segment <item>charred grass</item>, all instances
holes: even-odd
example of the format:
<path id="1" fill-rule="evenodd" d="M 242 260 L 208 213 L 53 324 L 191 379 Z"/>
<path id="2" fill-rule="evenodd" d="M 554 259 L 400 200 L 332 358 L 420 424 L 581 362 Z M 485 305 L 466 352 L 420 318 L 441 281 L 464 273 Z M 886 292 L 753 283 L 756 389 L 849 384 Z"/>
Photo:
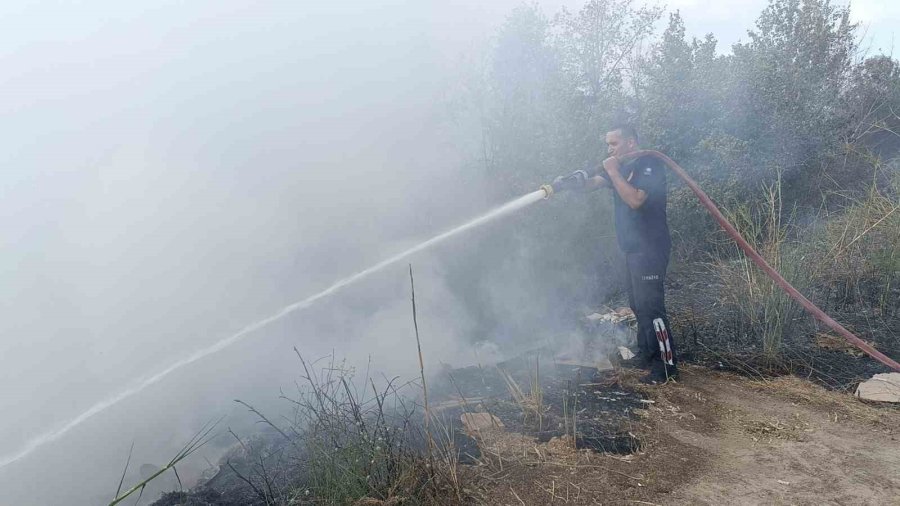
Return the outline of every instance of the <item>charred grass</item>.
<path id="1" fill-rule="evenodd" d="M 174 492 L 164 495 L 155 505 L 196 504 L 224 505 L 353 504 L 448 504 L 448 499 L 464 500 L 459 486 L 458 463 L 452 439 L 445 438 L 446 428 L 432 421 L 430 433 L 425 430 L 423 406 L 416 402 L 413 383 L 397 384 L 397 379 L 356 378 L 354 370 L 331 358 L 309 362 L 297 353 L 304 372 L 295 393 L 281 395 L 291 407 L 291 416 L 272 420 L 248 404 L 244 404 L 267 429 L 247 439 L 229 431 L 236 444 L 222 460 L 218 473 L 192 492 Z"/>
<path id="2" fill-rule="evenodd" d="M 749 242 L 802 293 L 855 334 L 889 356 L 900 356 L 900 285 L 900 176 L 876 163 L 872 185 L 863 192 L 823 196 L 823 200 L 840 203 L 801 220 L 793 211 L 782 209 L 780 184 L 763 187 L 763 197 L 754 205 L 736 205 L 726 213 Z M 683 358 L 757 378 L 768 378 L 788 374 L 808 378 L 834 389 L 851 390 L 860 381 L 887 369 L 810 317 L 725 239 L 705 262 L 682 264 L 670 275 L 668 298 Z"/>
<path id="3" fill-rule="evenodd" d="M 633 371 L 606 371 L 554 363 L 552 356 L 538 350 L 494 367 L 475 367 L 439 372 L 428 390 L 432 409 L 427 409 L 424 368 L 421 380 L 399 384 L 397 379 L 364 377 L 332 358 L 309 362 L 298 354 L 303 373 L 294 393 L 282 395 L 291 408 L 291 416 L 274 420 L 248 406 L 267 429 L 249 438 L 227 433 L 236 442 L 214 476 L 196 490 L 166 493 L 156 505 L 419 504 L 532 503 L 536 500 L 578 504 L 604 499 L 650 500 L 675 488 L 677 481 L 656 469 L 667 469 L 674 460 L 691 463 L 690 476 L 704 467 L 695 447 L 664 438 L 658 427 L 666 420 L 674 420 L 701 433 L 713 431 L 727 413 L 704 412 L 702 393 L 687 400 L 678 385 L 665 387 L 666 396 L 650 395 L 634 385 Z M 676 268 L 669 278 L 669 302 L 682 359 L 760 379 L 757 388 L 784 386 L 778 376 L 797 374 L 839 391 L 885 368 L 816 325 L 749 263 L 724 247 L 705 260 Z M 900 355 L 896 329 L 900 328 L 900 204 L 897 183 L 890 191 L 878 191 L 875 184 L 865 196 L 847 197 L 844 207 L 821 214 L 813 226 L 802 228 L 781 207 L 779 186 L 768 186 L 758 205 L 733 208 L 729 217 L 774 266 L 842 324 L 889 355 Z M 798 440 L 804 436 L 804 421 L 785 418 L 742 419 L 738 430 L 756 440 Z M 501 427 L 469 430 L 463 422 L 464 413 L 486 413 L 500 421 Z M 788 388 L 783 393 L 814 404 L 807 388 Z M 835 418 L 859 416 L 852 406 L 833 409 Z"/>
<path id="4" fill-rule="evenodd" d="M 652 441 L 655 436 L 645 430 L 645 413 L 654 403 L 633 386 L 635 373 L 553 363 L 551 354 L 538 350 L 495 366 L 445 370 L 429 381 L 430 404 L 427 415 L 419 382 L 398 383 L 397 379 L 356 378 L 356 372 L 331 357 L 309 362 L 298 353 L 302 374 L 295 392 L 281 396 L 291 408 L 291 415 L 274 420 L 247 404 L 243 404 L 266 429 L 246 438 L 227 430 L 235 445 L 221 461 L 219 472 L 195 490 L 166 493 L 155 506 L 193 505 L 382 504 L 466 504 L 490 502 L 497 483 L 511 483 L 507 490 L 512 494 L 535 473 L 552 477 L 545 490 L 521 490 L 529 503 L 546 494 L 575 502 L 591 497 L 607 481 L 631 489 L 641 479 L 616 468 L 644 450 L 644 435 Z M 498 421 L 496 426 L 468 427 L 463 422 L 466 413 L 485 413 Z"/>

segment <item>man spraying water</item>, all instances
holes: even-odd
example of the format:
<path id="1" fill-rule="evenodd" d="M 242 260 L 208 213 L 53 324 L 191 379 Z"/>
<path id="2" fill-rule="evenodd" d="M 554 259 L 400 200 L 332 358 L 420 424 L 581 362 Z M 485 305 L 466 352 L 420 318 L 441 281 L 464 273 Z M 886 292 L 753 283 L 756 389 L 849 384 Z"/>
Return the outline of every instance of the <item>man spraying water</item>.
<path id="1" fill-rule="evenodd" d="M 606 135 L 609 156 L 595 176 L 581 171 L 564 178 L 557 178 L 553 185 L 569 183 L 569 187 L 592 191 L 602 188 L 612 188 L 617 240 L 625 258 L 629 304 L 635 314 L 638 325 L 637 335 L 638 353 L 625 363 L 650 371 L 641 381 L 650 384 L 659 384 L 678 377 L 677 362 L 674 342 L 666 312 L 664 296 L 664 284 L 671 248 L 671 240 L 667 222 L 667 187 L 665 165 L 659 158 L 647 155 L 633 156 L 639 149 L 636 131 L 631 126 L 621 125 L 610 130 Z"/>
<path id="2" fill-rule="evenodd" d="M 467 231 L 518 211 L 564 190 L 595 190 L 605 186 L 613 189 L 618 242 L 626 257 L 630 305 L 637 316 L 639 353 L 632 361 L 635 367 L 648 368 L 650 372 L 642 381 L 657 385 L 677 377 L 677 359 L 664 304 L 664 282 L 671 246 L 666 217 L 666 178 L 663 168 L 667 167 L 683 180 L 710 214 L 757 266 L 761 268 L 776 284 L 820 321 L 872 357 L 896 371 L 900 371 L 900 364 L 851 333 L 808 300 L 765 261 L 726 219 L 696 182 L 675 162 L 663 154 L 638 148 L 637 136 L 633 128 L 620 125 L 606 134 L 609 156 L 598 175 L 577 171 L 490 211 L 457 227 L 435 236 L 344 279 L 321 291 L 248 325 L 236 333 L 190 353 L 91 406 L 70 420 L 23 443 L 20 448 L 0 457 L 0 469 L 30 455 L 42 446 L 57 440 L 88 420 L 164 379 L 173 372 L 220 352 L 267 326 L 336 293 L 346 286 L 359 282 L 372 274 Z"/>
<path id="3" fill-rule="evenodd" d="M 639 354 L 629 362 L 634 366 L 649 369 L 650 373 L 641 380 L 646 383 L 657 384 L 677 378 L 677 358 L 664 303 L 664 283 L 671 245 L 666 218 L 666 180 L 664 166 L 672 171 L 687 185 L 710 215 L 753 263 L 767 275 L 781 289 L 815 318 L 871 357 L 895 371 L 900 372 L 900 364 L 848 330 L 819 308 L 794 287 L 766 261 L 726 218 L 700 186 L 672 159 L 656 151 L 639 149 L 637 135 L 633 128 L 623 125 L 611 129 L 606 135 L 609 156 L 595 175 L 581 169 L 567 176 L 560 176 L 551 184 L 540 187 L 546 198 L 561 190 L 592 191 L 602 187 L 613 188 L 616 228 L 619 245 L 625 254 L 630 305 L 637 318 Z"/>

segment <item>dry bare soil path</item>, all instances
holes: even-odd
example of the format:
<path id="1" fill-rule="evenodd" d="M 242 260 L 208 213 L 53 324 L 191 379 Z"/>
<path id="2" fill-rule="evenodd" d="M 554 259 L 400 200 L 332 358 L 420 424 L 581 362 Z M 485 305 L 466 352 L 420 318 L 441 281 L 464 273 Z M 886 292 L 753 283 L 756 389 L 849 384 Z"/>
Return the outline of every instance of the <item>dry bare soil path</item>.
<path id="1" fill-rule="evenodd" d="M 478 501 L 495 505 L 592 504 L 666 504 L 900 505 L 900 408 L 865 404 L 847 394 L 828 391 L 801 379 L 786 377 L 764 382 L 688 366 L 678 383 L 644 389 L 650 401 L 632 429 L 642 442 L 640 452 L 626 456 L 604 455 L 573 449 L 567 439 L 555 439 L 543 444 L 509 433 L 484 434 L 484 443 L 493 462 L 474 471 Z M 637 375 L 626 371 L 620 381 L 633 385 Z"/>

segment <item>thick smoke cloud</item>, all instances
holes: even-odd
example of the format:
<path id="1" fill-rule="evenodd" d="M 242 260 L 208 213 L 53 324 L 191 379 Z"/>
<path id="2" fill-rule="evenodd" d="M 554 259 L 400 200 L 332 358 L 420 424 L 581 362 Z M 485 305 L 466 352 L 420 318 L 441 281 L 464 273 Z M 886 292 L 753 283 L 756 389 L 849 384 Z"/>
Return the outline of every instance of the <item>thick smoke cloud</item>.
<path id="1" fill-rule="evenodd" d="M 516 2 L 237 2 L 98 2 L 32 2 L 0 5 L 0 131 L 6 147 L 0 185 L 0 456 L 15 452 L 29 440 L 68 421 L 96 403 L 187 354 L 235 333 L 241 328 L 496 204 L 461 167 L 465 158 L 444 121 L 455 82 L 459 54 L 483 44 Z M 332 353 L 356 365 L 372 364 L 392 374 L 413 374 L 416 368 L 405 265 L 398 265 L 307 310 L 280 321 L 91 418 L 61 438 L 0 471 L 0 504 L 100 504 L 110 499 L 132 441 L 135 467 L 165 462 L 203 423 L 222 415 L 237 432 L 252 430 L 251 420 L 231 400 L 239 397 L 265 410 L 279 406 L 279 387 L 290 388 L 299 371 L 293 345 L 312 358 Z M 442 268 L 464 244 L 449 244 L 440 251 L 413 258 L 426 367 L 491 360 L 495 347 L 471 344 L 497 335 L 479 335 L 469 310 Z M 531 310 L 549 302 L 528 297 L 528 278 L 505 284 L 516 275 L 517 252 L 509 254 L 488 279 L 489 309 L 510 328 L 530 328 L 550 310 Z M 206 464 L 196 459 L 181 472 L 188 481 Z M 558 1 L 544 4 L 549 13 L 581 3 Z M 490 226 L 463 239 L 474 242 L 493 233 Z M 227 440 L 209 447 L 211 459 Z"/>
<path id="2" fill-rule="evenodd" d="M 29 439 L 62 425 L 90 406 L 188 353 L 209 345 L 344 277 L 485 209 L 490 204 L 459 178 L 459 157 L 443 130 L 444 96 L 452 82 L 452 54 L 481 37 L 486 23 L 479 8 L 404 2 L 332 6 L 303 2 L 243 3 L 239 2 L 89 3 L 3 6 L 3 91 L 0 95 L 0 129 L 7 147 L 0 189 L 0 264 L 3 285 L 0 300 L 0 454 L 14 453 Z M 249 429 L 249 422 L 231 400 L 238 397 L 265 408 L 278 405 L 278 387 L 290 387 L 299 367 L 291 346 L 313 357 L 332 352 L 358 365 L 368 360 L 397 374 L 415 370 L 405 265 L 378 274 L 338 298 L 286 319 L 108 409 L 52 443 L 0 471 L 0 504 L 96 504 L 110 499 L 132 440 L 136 463 L 162 464 L 205 422 L 225 414 L 230 427 Z M 420 315 L 429 364 L 472 355 L 463 345 L 466 313 L 446 288 L 433 256 L 414 258 L 420 290 Z M 182 471 L 189 477 L 205 465 L 201 461 Z M 459 30 L 453 20 L 470 23 Z"/>

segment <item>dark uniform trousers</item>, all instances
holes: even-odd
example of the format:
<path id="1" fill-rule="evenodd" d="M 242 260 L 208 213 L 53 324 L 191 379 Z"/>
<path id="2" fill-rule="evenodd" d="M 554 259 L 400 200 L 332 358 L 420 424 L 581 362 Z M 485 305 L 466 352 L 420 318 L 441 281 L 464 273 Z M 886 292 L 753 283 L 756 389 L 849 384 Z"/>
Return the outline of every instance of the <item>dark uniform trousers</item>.
<path id="1" fill-rule="evenodd" d="M 669 252 L 646 252 L 626 253 L 629 303 L 635 314 L 638 326 L 637 339 L 640 352 L 648 362 L 663 362 L 657 330 L 654 325 L 654 320 L 660 319 L 668 336 L 671 360 L 677 363 L 675 346 L 665 308 L 664 291 L 664 284 L 669 257 Z"/>

